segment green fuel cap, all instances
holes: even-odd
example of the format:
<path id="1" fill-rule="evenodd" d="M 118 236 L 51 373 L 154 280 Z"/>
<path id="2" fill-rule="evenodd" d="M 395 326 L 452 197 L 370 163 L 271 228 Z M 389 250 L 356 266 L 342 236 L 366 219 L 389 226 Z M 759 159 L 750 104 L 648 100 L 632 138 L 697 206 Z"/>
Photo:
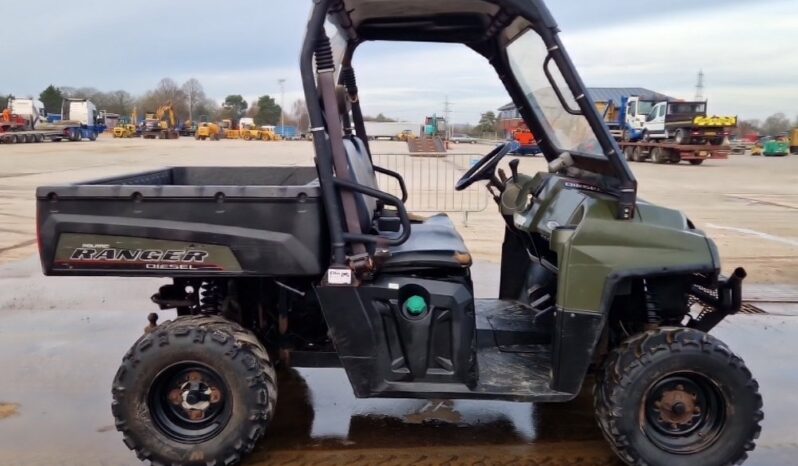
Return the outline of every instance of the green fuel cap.
<path id="1" fill-rule="evenodd" d="M 408 313 L 413 316 L 419 316 L 427 312 L 427 304 L 425 300 L 422 296 L 414 295 L 409 298 L 405 301 L 404 306 Z"/>

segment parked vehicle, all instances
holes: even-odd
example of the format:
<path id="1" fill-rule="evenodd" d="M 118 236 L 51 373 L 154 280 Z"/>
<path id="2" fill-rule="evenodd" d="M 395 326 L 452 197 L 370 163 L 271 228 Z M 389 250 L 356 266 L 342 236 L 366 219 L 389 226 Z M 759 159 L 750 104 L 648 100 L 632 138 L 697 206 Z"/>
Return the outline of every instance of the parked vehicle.
<path id="1" fill-rule="evenodd" d="M 178 122 L 171 102 L 168 102 L 160 107 L 153 113 L 146 113 L 144 123 L 141 133 L 141 136 L 145 139 L 179 139 L 178 126 Z"/>
<path id="2" fill-rule="evenodd" d="M 792 130 L 789 134 L 789 138 L 790 152 L 793 154 L 798 154 L 798 128 Z"/>
<path id="3" fill-rule="evenodd" d="M 410 1 L 406 0 L 315 0 L 309 19 L 300 62 L 317 167 L 172 168 L 72 185 L 40 187 L 36 192 L 40 255 L 45 274 L 65 276 L 100 275 L 171 278 L 151 299 L 162 309 L 176 309 L 178 318 L 158 324 L 154 315 L 148 330 L 124 357 L 112 385 L 114 424 L 140 459 L 159 464 L 230 464 L 240 461 L 268 431 L 277 400 L 275 363 L 304 367 L 343 367 L 357 397 L 383 397 L 568 402 L 595 380 L 595 415 L 603 435 L 627 464 L 715 466 L 740 463 L 754 447 L 763 415 L 759 386 L 741 359 L 709 332 L 726 317 L 740 311 L 744 269 L 723 276 L 717 246 L 681 212 L 638 200 L 636 179 L 592 102 L 575 97 L 588 94 L 558 35 L 559 28 L 541 0 Z M 510 176 L 497 168 L 516 143 L 501 144 L 461 174 L 456 190 L 487 183 L 505 227 L 498 298 L 475 300 L 471 253 L 446 215 L 411 219 L 406 208 L 407 193 L 401 174 L 372 165 L 352 59 L 356 48 L 365 39 L 463 43 L 487 58 L 503 81 L 548 163 L 544 173 L 521 173 L 518 159 L 509 162 Z M 403 193 L 400 198 L 380 190 L 376 173 L 396 179 Z M 326 31 L 336 29 L 340 35 L 331 41 Z"/>
<path id="4" fill-rule="evenodd" d="M 517 148 L 511 154 L 520 155 L 533 156 L 542 153 L 533 134 L 527 127 L 518 127 L 513 133 L 512 140 L 518 144 Z"/>
<path id="5" fill-rule="evenodd" d="M 707 102 L 692 102 L 672 101 L 656 103 L 648 115 L 643 126 L 642 135 L 642 140 L 668 141 L 678 145 L 688 145 L 709 144 L 719 146 L 724 144 L 724 140 L 729 136 L 731 128 L 737 127 L 737 117 L 729 117 L 707 116 Z"/>
<path id="6" fill-rule="evenodd" d="M 642 139 L 646 119 L 657 102 L 652 100 L 644 99 L 638 96 L 623 96 L 619 102 L 610 101 L 605 103 L 597 103 L 597 107 L 609 129 L 611 133 L 617 141 L 636 142 Z"/>
<path id="7" fill-rule="evenodd" d="M 459 144 L 475 144 L 479 141 L 475 138 L 464 134 L 453 134 L 449 139 L 452 143 Z"/>
<path id="8" fill-rule="evenodd" d="M 413 141 L 419 138 L 411 131 L 409 130 L 404 130 L 403 132 L 397 135 L 396 140 L 404 142 Z"/>
<path id="9" fill-rule="evenodd" d="M 198 125 L 197 130 L 195 134 L 195 139 L 200 140 L 212 140 L 217 141 L 224 138 L 224 133 L 222 129 L 218 124 L 210 122 L 204 121 Z"/>
<path id="10" fill-rule="evenodd" d="M 56 141 L 66 140 L 79 141 L 83 139 L 96 140 L 99 134 L 105 130 L 105 126 L 100 121 L 99 115 L 94 104 L 86 99 L 65 99 L 62 103 L 62 113 L 57 115 L 50 115 L 46 113 L 44 106 L 40 101 L 31 99 L 10 99 L 8 108 L 3 111 L 0 117 L 0 143 L 27 143 L 42 142 L 47 140 Z"/>
<path id="11" fill-rule="evenodd" d="M 417 131 L 415 124 L 406 122 L 384 122 L 366 121 L 364 124 L 371 140 L 383 139 L 392 140 L 396 140 L 397 136 L 405 131 L 409 131 L 415 135 Z"/>
<path id="12" fill-rule="evenodd" d="M 283 140 L 299 140 L 299 131 L 297 127 L 293 126 L 283 126 L 277 125 L 275 128 L 275 134 Z"/>
<path id="13" fill-rule="evenodd" d="M 186 137 L 194 137 L 198 126 L 197 123 L 190 120 L 186 120 L 186 121 L 180 124 L 178 128 L 178 135 Z"/>
<path id="14" fill-rule="evenodd" d="M 768 157 L 780 157 L 790 155 L 790 147 L 789 142 L 786 136 L 780 136 L 782 137 L 772 138 L 763 143 L 762 150 L 762 155 Z"/>

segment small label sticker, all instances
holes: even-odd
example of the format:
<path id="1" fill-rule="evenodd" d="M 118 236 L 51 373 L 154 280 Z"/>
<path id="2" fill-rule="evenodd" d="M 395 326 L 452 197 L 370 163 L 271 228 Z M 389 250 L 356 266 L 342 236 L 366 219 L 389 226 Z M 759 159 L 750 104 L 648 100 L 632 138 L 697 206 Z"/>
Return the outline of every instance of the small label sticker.
<path id="1" fill-rule="evenodd" d="M 334 285 L 350 285 L 352 282 L 352 271 L 349 269 L 328 269 L 328 275 L 327 280 L 329 284 Z"/>
<path id="2" fill-rule="evenodd" d="M 398 283 L 389 283 L 388 286 L 388 288 L 394 290 L 398 290 L 400 287 Z"/>

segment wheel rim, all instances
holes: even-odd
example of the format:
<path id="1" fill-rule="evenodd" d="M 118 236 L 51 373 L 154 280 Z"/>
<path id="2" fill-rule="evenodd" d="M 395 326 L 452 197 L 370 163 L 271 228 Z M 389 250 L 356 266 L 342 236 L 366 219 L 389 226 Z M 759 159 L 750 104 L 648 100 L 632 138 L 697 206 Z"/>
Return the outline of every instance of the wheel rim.
<path id="1" fill-rule="evenodd" d="M 148 401 L 153 420 L 162 432 L 173 440 L 183 443 L 199 443 L 215 437 L 225 428 L 232 414 L 232 402 L 226 385 L 216 371 L 205 365 L 193 362 L 175 364 L 161 372 L 155 379 L 150 389 Z"/>
<path id="2" fill-rule="evenodd" d="M 702 451 L 712 445 L 722 432 L 726 417 L 726 407 L 725 398 L 718 387 L 704 375 L 692 373 L 678 373 L 664 376 L 648 390 L 644 404 L 644 422 L 643 429 L 648 438 L 660 448 L 676 454 L 687 454 Z"/>

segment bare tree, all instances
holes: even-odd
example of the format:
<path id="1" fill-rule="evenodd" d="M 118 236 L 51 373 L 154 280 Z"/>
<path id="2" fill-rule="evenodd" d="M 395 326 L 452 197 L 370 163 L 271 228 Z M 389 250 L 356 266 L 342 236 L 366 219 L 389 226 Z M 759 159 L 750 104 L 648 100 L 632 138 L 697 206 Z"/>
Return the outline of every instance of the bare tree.
<path id="1" fill-rule="evenodd" d="M 188 114 L 188 119 L 194 121 L 194 109 L 206 98 L 203 86 L 196 78 L 191 78 L 183 84 L 181 88 L 187 100 Z"/>
<path id="2" fill-rule="evenodd" d="M 777 113 L 767 117 L 762 125 L 762 132 L 769 136 L 776 136 L 789 131 L 791 127 L 791 123 L 784 113 Z"/>
<path id="3" fill-rule="evenodd" d="M 171 103 L 178 119 L 183 119 L 188 113 L 185 94 L 173 79 L 169 78 L 164 78 L 157 84 L 156 88 L 146 93 L 138 99 L 138 109 L 144 113 L 149 112 L 154 112 L 160 107 L 168 103 Z"/>
<path id="4" fill-rule="evenodd" d="M 307 108 L 306 103 L 303 99 L 297 99 L 292 105 L 292 109 L 290 115 L 291 119 L 295 122 L 300 131 L 304 132 L 309 130 L 310 123 L 309 116 Z"/>

